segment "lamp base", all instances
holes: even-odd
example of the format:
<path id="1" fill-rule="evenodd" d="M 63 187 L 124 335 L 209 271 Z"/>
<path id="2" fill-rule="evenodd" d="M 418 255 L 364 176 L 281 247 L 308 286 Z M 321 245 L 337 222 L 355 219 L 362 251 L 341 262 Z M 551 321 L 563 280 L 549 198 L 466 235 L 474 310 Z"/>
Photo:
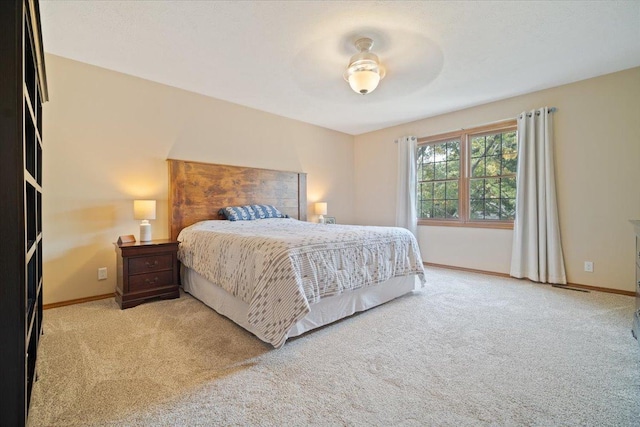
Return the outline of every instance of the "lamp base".
<path id="1" fill-rule="evenodd" d="M 140 225 L 140 241 L 143 242 L 147 242 L 152 240 L 151 224 L 147 221 L 149 220 L 143 220 L 141 224 Z"/>
<path id="2" fill-rule="evenodd" d="M 323 215 L 320 215 L 318 220 L 319 222 L 319 223 L 323 224 L 325 223 L 325 219 Z"/>

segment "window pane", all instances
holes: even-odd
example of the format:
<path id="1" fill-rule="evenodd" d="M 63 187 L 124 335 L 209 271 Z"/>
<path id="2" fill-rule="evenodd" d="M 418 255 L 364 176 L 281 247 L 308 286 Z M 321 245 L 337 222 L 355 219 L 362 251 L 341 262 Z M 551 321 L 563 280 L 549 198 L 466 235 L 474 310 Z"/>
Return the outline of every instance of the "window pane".
<path id="1" fill-rule="evenodd" d="M 424 201 L 419 204 L 420 208 L 419 217 L 424 218 L 430 218 L 432 215 L 432 202 L 430 201 Z"/>
<path id="2" fill-rule="evenodd" d="M 470 202 L 470 218 L 473 219 L 484 219 L 484 200 L 482 199 L 472 199 Z"/>
<path id="3" fill-rule="evenodd" d="M 456 181 L 450 181 L 446 183 L 446 199 L 449 200 L 458 200 L 458 182 Z"/>
<path id="4" fill-rule="evenodd" d="M 435 165 L 435 179 L 437 180 L 441 180 L 446 179 L 446 162 L 436 162 Z"/>
<path id="5" fill-rule="evenodd" d="M 418 167 L 424 162 L 424 155 L 426 146 L 419 146 L 417 147 L 416 156 L 416 160 Z"/>
<path id="6" fill-rule="evenodd" d="M 515 174 L 517 167 L 517 134 L 515 130 L 511 132 L 506 132 L 502 134 L 502 156 L 503 160 L 502 167 L 503 169 L 502 174 Z"/>
<path id="7" fill-rule="evenodd" d="M 447 155 L 447 160 L 459 160 L 460 156 L 460 145 L 459 141 L 451 141 L 446 144 Z"/>
<path id="8" fill-rule="evenodd" d="M 484 156 L 485 152 L 485 138 L 483 137 L 474 137 L 472 138 L 471 139 L 471 156 L 472 158 L 476 158 Z"/>
<path id="9" fill-rule="evenodd" d="M 489 155 L 486 159 L 486 176 L 500 176 L 501 174 L 501 158 L 496 156 L 491 156 L 490 158 Z"/>
<path id="10" fill-rule="evenodd" d="M 433 209 L 433 218 L 441 218 L 439 219 L 445 218 L 445 201 L 443 200 L 434 200 Z"/>
<path id="11" fill-rule="evenodd" d="M 490 135 L 486 136 L 486 156 L 501 156 L 501 134 L 496 134 L 494 135 Z"/>
<path id="12" fill-rule="evenodd" d="M 497 178 L 485 179 L 485 198 L 500 198 L 500 179 Z"/>
<path id="13" fill-rule="evenodd" d="M 503 155 L 507 153 L 512 153 L 517 154 L 517 136 L 516 131 L 509 132 L 503 133 L 502 151 Z"/>
<path id="14" fill-rule="evenodd" d="M 434 148 L 432 145 L 428 145 L 426 146 L 425 147 L 425 161 L 431 163 L 434 161 Z"/>
<path id="15" fill-rule="evenodd" d="M 483 199 L 484 197 L 484 179 L 471 179 L 470 182 L 470 199 Z"/>
<path id="16" fill-rule="evenodd" d="M 425 190 L 425 195 L 424 199 L 427 200 L 432 200 L 434 197 L 434 191 L 433 186 L 434 184 L 430 182 L 431 183 L 426 183 Z"/>
<path id="17" fill-rule="evenodd" d="M 423 169 L 422 180 L 433 180 L 434 178 L 434 164 L 430 163 L 425 165 L 424 164 Z"/>
<path id="18" fill-rule="evenodd" d="M 430 162 L 430 159 L 431 147 L 427 145 L 418 146 L 417 159 L 418 164 L 425 164 Z"/>
<path id="19" fill-rule="evenodd" d="M 485 176 L 485 159 L 484 157 L 480 157 L 471 160 L 471 165 L 472 177 L 480 177 Z"/>
<path id="20" fill-rule="evenodd" d="M 459 160 L 454 160 L 456 161 L 448 161 L 447 164 L 447 179 L 457 179 L 459 176 L 460 170 L 459 172 L 460 164 Z"/>
<path id="21" fill-rule="evenodd" d="M 486 198 L 485 201 L 485 219 L 491 219 L 496 220 L 500 219 L 500 199 L 494 199 Z"/>
<path id="22" fill-rule="evenodd" d="M 503 151 L 502 158 L 502 173 L 505 175 L 511 174 L 515 174 L 517 169 L 517 153 L 504 153 Z"/>
<path id="23" fill-rule="evenodd" d="M 515 217 L 515 199 L 511 199 L 501 198 L 501 206 L 500 219 L 505 220 L 513 220 Z"/>
<path id="24" fill-rule="evenodd" d="M 417 201 L 420 202 L 424 199 L 425 187 L 426 185 L 423 183 L 419 182 L 417 186 Z"/>
<path id="25" fill-rule="evenodd" d="M 510 178 L 502 178 L 501 183 L 501 198 L 510 198 L 515 199 L 516 193 L 516 180 L 515 176 Z"/>
<path id="26" fill-rule="evenodd" d="M 445 207 L 446 214 L 446 218 L 458 218 L 458 200 L 447 200 L 446 203 L 446 209 Z"/>
<path id="27" fill-rule="evenodd" d="M 435 199 L 445 199 L 446 188 L 445 187 L 445 182 L 436 182 L 435 184 L 434 182 L 433 197 Z"/>
<path id="28" fill-rule="evenodd" d="M 439 143 L 441 144 L 436 144 L 432 146 L 434 150 L 434 161 L 438 162 L 439 161 L 445 161 L 446 159 L 446 143 Z"/>

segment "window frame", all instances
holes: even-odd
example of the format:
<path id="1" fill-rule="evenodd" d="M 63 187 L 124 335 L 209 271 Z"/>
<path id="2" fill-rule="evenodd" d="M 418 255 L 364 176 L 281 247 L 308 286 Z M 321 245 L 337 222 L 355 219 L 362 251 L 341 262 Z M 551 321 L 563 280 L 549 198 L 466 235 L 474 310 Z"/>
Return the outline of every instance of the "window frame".
<path id="1" fill-rule="evenodd" d="M 446 226 L 503 229 L 513 229 L 514 220 L 474 219 L 470 219 L 470 194 L 471 168 L 470 142 L 472 137 L 515 131 L 517 132 L 517 119 L 510 119 L 502 122 L 466 129 L 439 134 L 418 139 L 418 147 L 425 145 L 432 145 L 457 139 L 460 141 L 460 170 L 458 180 L 458 218 L 447 219 L 443 218 L 418 218 L 418 225 L 429 226 Z M 418 186 L 416 185 L 416 196 L 418 191 Z M 419 182 L 416 176 L 416 184 Z"/>

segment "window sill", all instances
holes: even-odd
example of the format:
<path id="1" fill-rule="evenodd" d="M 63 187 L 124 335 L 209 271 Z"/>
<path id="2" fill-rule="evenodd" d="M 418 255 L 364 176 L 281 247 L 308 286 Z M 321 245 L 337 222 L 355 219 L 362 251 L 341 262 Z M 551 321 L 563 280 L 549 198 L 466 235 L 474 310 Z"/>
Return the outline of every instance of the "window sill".
<path id="1" fill-rule="evenodd" d="M 454 220 L 433 220 L 422 219 L 418 220 L 418 226 L 444 226 L 453 227 L 476 228 L 503 229 L 508 229 L 512 230 L 514 225 L 512 221 L 473 221 L 465 222 Z"/>

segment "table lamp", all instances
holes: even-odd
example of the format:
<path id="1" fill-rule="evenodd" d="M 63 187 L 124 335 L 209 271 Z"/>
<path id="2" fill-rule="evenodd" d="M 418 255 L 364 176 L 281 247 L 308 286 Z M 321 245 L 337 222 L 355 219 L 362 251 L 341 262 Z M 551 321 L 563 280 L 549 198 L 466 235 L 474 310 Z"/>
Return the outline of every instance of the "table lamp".
<path id="1" fill-rule="evenodd" d="M 319 223 L 325 224 L 325 220 L 323 215 L 327 215 L 327 203 L 325 202 L 319 202 L 315 203 L 315 211 L 319 216 Z"/>
<path id="2" fill-rule="evenodd" d="M 140 227 L 140 241 L 143 242 L 151 241 L 152 237 L 151 226 L 148 220 L 156 219 L 156 200 L 134 200 L 134 219 L 142 220 Z"/>

